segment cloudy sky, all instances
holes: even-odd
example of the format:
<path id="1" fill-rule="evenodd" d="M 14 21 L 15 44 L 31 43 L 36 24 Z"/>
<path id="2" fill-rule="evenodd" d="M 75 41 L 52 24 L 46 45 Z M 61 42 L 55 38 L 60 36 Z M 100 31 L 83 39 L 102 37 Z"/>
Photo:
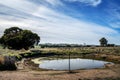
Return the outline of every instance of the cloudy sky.
<path id="1" fill-rule="evenodd" d="M 41 36 L 41 43 L 73 43 L 84 44 L 82 43 L 91 44 L 99 44 L 99 39 L 102 37 L 104 37 L 108 39 L 109 43 L 120 44 L 120 0 L 0 0 L 0 36 L 2 35 L 4 30 L 7 28 L 14 26 L 17 26 L 24 29 L 27 29 L 31 30 Z"/>

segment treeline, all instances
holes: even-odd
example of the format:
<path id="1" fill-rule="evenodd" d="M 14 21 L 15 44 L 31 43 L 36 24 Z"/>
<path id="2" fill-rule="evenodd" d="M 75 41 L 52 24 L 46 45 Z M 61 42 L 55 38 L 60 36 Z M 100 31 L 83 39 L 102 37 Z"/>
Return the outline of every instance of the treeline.
<path id="1" fill-rule="evenodd" d="M 40 44 L 38 45 L 42 48 L 50 48 L 50 47 L 54 48 L 59 47 L 57 48 L 62 47 L 102 47 L 99 45 L 88 45 L 76 44 L 54 44 L 50 43 L 46 43 L 44 44 Z M 120 45 L 110 44 L 106 44 L 108 45 L 104 47 L 113 47 L 118 46 Z"/>
<path id="2" fill-rule="evenodd" d="M 38 45 L 42 48 L 49 47 L 86 47 L 97 46 L 99 45 L 88 45 L 76 44 L 54 44 L 50 43 L 46 43 L 44 44 L 40 44 Z"/>

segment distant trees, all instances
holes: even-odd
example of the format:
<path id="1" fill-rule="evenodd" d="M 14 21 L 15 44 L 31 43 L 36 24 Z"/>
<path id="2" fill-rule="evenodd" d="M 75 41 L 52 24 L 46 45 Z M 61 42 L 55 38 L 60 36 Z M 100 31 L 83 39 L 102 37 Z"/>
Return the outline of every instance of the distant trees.
<path id="1" fill-rule="evenodd" d="M 102 47 L 107 46 L 107 42 L 108 42 L 106 38 L 102 37 L 104 38 L 102 38 L 99 40 L 100 44 Z"/>
<path id="2" fill-rule="evenodd" d="M 32 32 L 33 31 L 27 30 L 23 30 L 20 28 L 16 27 L 13 27 L 9 28 L 5 30 L 3 35 L 0 39 L 0 44 L 1 44 L 5 47 L 7 47 L 11 49 L 17 49 L 18 50 L 23 48 L 27 50 L 29 48 L 33 46 L 35 45 L 33 44 L 38 44 L 40 40 L 40 38 L 37 34 Z"/>

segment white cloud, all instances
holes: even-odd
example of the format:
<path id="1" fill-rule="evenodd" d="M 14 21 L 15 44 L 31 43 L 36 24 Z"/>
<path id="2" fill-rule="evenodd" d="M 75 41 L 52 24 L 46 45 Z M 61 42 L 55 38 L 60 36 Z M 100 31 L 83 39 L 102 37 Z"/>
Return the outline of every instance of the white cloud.
<path id="1" fill-rule="evenodd" d="M 116 28 L 120 28 L 120 22 L 118 21 L 116 22 L 111 22 L 110 25 L 111 27 Z"/>
<path id="2" fill-rule="evenodd" d="M 94 7 L 99 5 L 102 1 L 103 0 L 66 0 L 64 1 L 75 2 L 79 2 L 84 3 L 88 5 L 94 6 Z"/>
<path id="3" fill-rule="evenodd" d="M 1 4 L 10 8 L 16 9 L 16 10 L 27 13 L 34 12 L 35 10 L 35 8 L 36 10 L 38 6 L 34 4 L 33 3 L 26 0 L 11 0 L 13 1 L 7 0 L 0 0 L 0 4 Z"/>
<path id="4" fill-rule="evenodd" d="M 110 26 L 114 28 L 120 28 L 120 9 L 119 5 L 112 3 L 110 3 L 105 10 L 106 14 L 107 14 L 105 19 L 107 23 L 109 23 Z"/>
<path id="5" fill-rule="evenodd" d="M 59 0 L 45 0 L 45 1 L 54 6 L 59 5 L 63 5 L 61 1 Z"/>
<path id="6" fill-rule="evenodd" d="M 27 13 L 31 14 L 31 16 L 21 15 L 21 17 L 26 17 L 24 18 L 14 17 L 13 16 L 11 20 L 6 20 L 12 17 L 10 16 L 2 16 L 0 20 L 0 23 L 2 27 L 0 29 L 1 32 L 6 28 L 12 26 L 21 26 L 21 28 L 28 29 L 29 29 L 37 33 L 41 36 L 41 42 L 43 43 L 47 42 L 54 43 L 77 43 L 82 44 L 80 43 L 94 44 L 98 44 L 98 42 L 99 38 L 104 37 L 108 37 L 108 34 L 111 40 L 114 37 L 109 35 L 113 34 L 117 34 L 118 33 L 114 30 L 105 26 L 103 26 L 96 24 L 84 21 L 79 20 L 65 15 L 61 13 L 59 13 L 43 5 L 40 5 L 38 6 L 28 1 L 24 0 L 25 2 L 22 2 L 23 0 L 18 0 L 14 6 L 12 3 L 4 3 L 4 1 L 0 2 L 6 6 L 14 8 L 19 11 L 22 11 L 25 13 Z M 10 0 L 5 0 L 5 2 L 8 1 Z M 12 12 L 13 15 L 15 13 L 13 12 Z M 35 5 L 32 7 L 30 6 Z M 4 26 L 5 26 L 7 27 L 4 28 Z M 22 10 L 27 10 L 25 11 Z M 10 13 L 11 15 L 11 12 L 9 12 Z M 15 1 L 17 0 L 13 0 Z M 20 15 L 19 13 L 18 15 Z M 20 3 L 22 4 L 19 4 Z M 23 4 L 25 5 L 22 5 Z M 10 6 L 11 5 L 13 6 Z M 24 8 L 25 6 L 25 9 Z"/>

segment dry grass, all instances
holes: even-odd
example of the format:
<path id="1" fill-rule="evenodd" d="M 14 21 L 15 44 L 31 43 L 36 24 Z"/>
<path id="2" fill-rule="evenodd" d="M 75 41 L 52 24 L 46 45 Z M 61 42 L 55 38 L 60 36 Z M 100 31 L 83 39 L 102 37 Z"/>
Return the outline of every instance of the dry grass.
<path id="1" fill-rule="evenodd" d="M 95 69 L 93 70 L 80 70 L 76 71 L 73 73 L 69 73 L 66 71 L 29 71 L 31 70 L 27 71 L 28 70 L 20 71 L 14 71 L 10 72 L 8 71 L 0 72 L 0 76 L 1 80 L 117 80 L 114 78 L 118 78 L 119 76 L 120 75 L 115 72 L 111 70 L 107 69 L 106 70 L 102 69 Z M 105 79 L 106 78 L 108 79 Z"/>
<path id="2" fill-rule="evenodd" d="M 9 71 L 0 71 L 0 80 L 118 80 L 116 79 L 111 79 L 114 78 L 120 77 L 120 63 L 118 67 L 103 69 L 84 70 L 81 70 L 75 71 L 75 73 L 70 74 L 66 71 L 40 71 L 30 70 L 24 69 L 26 70 Z M 98 54 L 95 56 L 99 57 L 97 56 L 105 57 L 107 56 L 106 60 L 107 59 L 116 60 L 120 60 L 120 47 L 86 47 L 84 48 L 52 48 L 36 49 L 37 50 L 42 50 L 46 52 L 54 52 L 59 54 L 60 53 L 73 53 L 77 54 L 75 53 L 81 54 L 82 52 L 85 53 L 93 52 L 94 55 L 94 53 Z M 9 50 L 6 50 L 0 49 L 0 55 L 2 52 L 2 54 L 6 53 L 4 54 L 9 54 L 10 52 L 11 56 L 13 54 L 18 54 L 22 52 L 27 52 L 23 50 L 19 51 Z M 0 57 L 0 63 L 3 63 L 4 61 L 4 59 L 1 55 Z M 106 78 L 108 79 L 105 79 Z"/>

